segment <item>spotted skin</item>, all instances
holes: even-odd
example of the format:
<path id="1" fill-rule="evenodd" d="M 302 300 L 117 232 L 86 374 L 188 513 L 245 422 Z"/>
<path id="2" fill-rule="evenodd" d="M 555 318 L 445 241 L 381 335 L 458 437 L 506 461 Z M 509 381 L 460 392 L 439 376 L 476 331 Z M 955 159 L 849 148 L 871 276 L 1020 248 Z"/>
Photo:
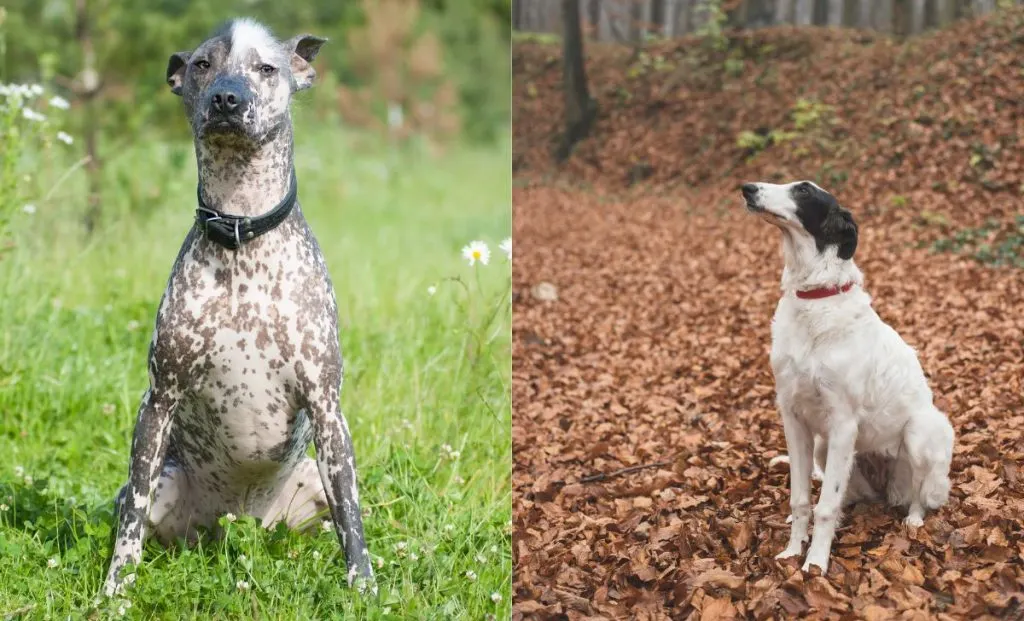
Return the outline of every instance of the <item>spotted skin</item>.
<path id="1" fill-rule="evenodd" d="M 334 289 L 320 249 L 298 204 L 279 227 L 232 252 L 207 239 L 194 224 L 174 263 L 158 312 L 148 359 L 150 387 L 142 398 L 132 439 L 128 481 L 117 496 L 117 530 L 104 592 L 110 596 L 124 589 L 126 565 L 140 563 L 145 537 L 154 536 L 165 545 L 182 538 L 194 543 L 204 529 L 217 533 L 217 519 L 227 513 L 256 516 L 267 528 L 281 522 L 303 531 L 317 526 L 329 512 L 346 556 L 348 583 L 373 588 L 373 574 L 363 532 L 352 438 L 339 406 L 343 371 Z M 288 105 L 292 93 L 310 85 L 315 74 L 309 64 L 325 40 L 304 35 L 279 43 L 257 23 L 234 21 L 193 52 L 173 54 L 168 69 L 168 83 L 181 96 L 193 130 L 202 195 L 206 204 L 233 215 L 259 215 L 272 209 L 287 192 L 293 163 L 293 137 Z M 244 103 L 228 113 L 215 109 L 212 94 L 231 91 Z M 316 449 L 315 461 L 305 454 L 312 441 Z"/>

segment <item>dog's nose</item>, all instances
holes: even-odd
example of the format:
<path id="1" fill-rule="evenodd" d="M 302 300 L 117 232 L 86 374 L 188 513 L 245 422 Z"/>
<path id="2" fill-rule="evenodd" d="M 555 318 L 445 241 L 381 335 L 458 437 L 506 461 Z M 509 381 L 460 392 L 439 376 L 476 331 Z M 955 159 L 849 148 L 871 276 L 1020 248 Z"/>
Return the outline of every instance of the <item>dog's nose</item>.
<path id="1" fill-rule="evenodd" d="M 214 93 L 211 98 L 211 104 L 213 109 L 218 112 L 227 113 L 234 112 L 241 105 L 243 98 L 235 89 L 229 88 L 223 88 Z"/>
<path id="2" fill-rule="evenodd" d="M 741 189 L 743 194 L 745 198 L 752 198 L 758 193 L 759 189 L 756 183 L 745 183 Z"/>

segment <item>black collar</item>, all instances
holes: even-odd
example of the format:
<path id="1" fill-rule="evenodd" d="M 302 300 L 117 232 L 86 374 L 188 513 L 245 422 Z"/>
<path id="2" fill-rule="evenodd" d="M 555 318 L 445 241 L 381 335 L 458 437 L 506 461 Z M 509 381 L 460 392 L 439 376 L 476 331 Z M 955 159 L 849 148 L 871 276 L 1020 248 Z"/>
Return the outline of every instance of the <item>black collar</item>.
<path id="1" fill-rule="evenodd" d="M 296 203 L 297 193 L 297 179 L 293 169 L 289 190 L 280 203 L 268 212 L 256 217 L 249 217 L 224 214 L 207 206 L 204 202 L 200 184 L 197 191 L 199 207 L 196 211 L 196 221 L 201 231 L 212 241 L 230 250 L 237 250 L 245 243 L 272 230 L 281 224 L 291 212 Z"/>

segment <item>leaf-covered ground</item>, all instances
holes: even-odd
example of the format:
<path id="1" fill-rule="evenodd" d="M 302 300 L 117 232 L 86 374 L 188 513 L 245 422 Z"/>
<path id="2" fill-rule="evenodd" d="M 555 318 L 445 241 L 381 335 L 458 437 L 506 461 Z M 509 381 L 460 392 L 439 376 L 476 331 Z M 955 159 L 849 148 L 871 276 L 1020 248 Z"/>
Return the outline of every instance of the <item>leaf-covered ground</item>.
<path id="1" fill-rule="evenodd" d="M 902 45 L 849 32 L 775 30 L 733 37 L 728 52 L 710 56 L 678 83 L 672 82 L 694 41 L 660 44 L 631 59 L 629 50 L 590 48 L 588 69 L 602 112 L 595 133 L 560 170 L 549 157 L 561 109 L 559 48 L 526 42 L 514 49 L 515 135 L 513 375 L 513 618 L 727 619 L 731 618 L 942 619 L 1017 618 L 1024 613 L 1024 273 L 1012 265 L 1019 255 L 1023 155 L 1017 142 L 1024 127 L 1021 10 L 1015 10 Z M 770 319 L 777 301 L 781 261 L 776 230 L 746 214 L 735 188 L 740 180 L 811 178 L 834 190 L 862 228 L 857 256 L 878 313 L 917 350 L 939 405 L 957 429 L 951 501 L 916 530 L 902 526 L 903 512 L 872 504 L 854 507 L 837 536 L 828 576 L 800 573 L 798 560 L 774 561 L 788 537 L 788 470 L 767 468 L 771 458 L 786 451 L 768 360 Z M 737 145 L 743 131 L 779 138 L 756 149 Z M 587 483 L 584 477 L 642 465 L 652 466 Z M 742 55 L 742 69 L 724 62 Z"/>

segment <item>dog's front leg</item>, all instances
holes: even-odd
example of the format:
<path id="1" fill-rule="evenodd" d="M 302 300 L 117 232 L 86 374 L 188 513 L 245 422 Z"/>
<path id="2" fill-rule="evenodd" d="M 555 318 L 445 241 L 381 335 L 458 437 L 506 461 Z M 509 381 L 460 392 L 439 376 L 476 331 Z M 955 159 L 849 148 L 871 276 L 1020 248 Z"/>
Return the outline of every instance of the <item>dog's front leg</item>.
<path id="1" fill-rule="evenodd" d="M 834 422 L 829 432 L 827 458 L 821 492 L 818 502 L 814 509 L 814 533 L 803 568 L 806 572 L 812 565 L 817 565 L 823 573 L 827 572 L 831 547 L 854 462 L 855 448 L 858 430 L 856 421 L 851 415 L 833 416 Z"/>
<path id="2" fill-rule="evenodd" d="M 364 534 L 358 493 L 354 451 L 347 423 L 336 402 L 312 405 L 312 416 L 318 468 L 337 534 L 345 553 L 349 587 L 353 584 L 357 577 L 365 578 L 370 588 L 375 592 L 377 587 L 373 584 L 373 574 Z"/>
<path id="3" fill-rule="evenodd" d="M 132 439 L 128 481 L 119 498 L 116 539 L 109 569 L 103 590 L 107 596 L 112 596 L 121 590 L 123 578 L 120 571 L 129 563 L 134 564 L 140 562 L 146 531 L 146 522 L 149 516 L 151 502 L 157 479 L 163 466 L 171 427 L 171 415 L 177 399 L 167 392 L 151 389 L 143 396 L 139 409 Z"/>
<path id="4" fill-rule="evenodd" d="M 790 501 L 792 526 L 788 545 L 776 558 L 786 558 L 799 555 L 802 551 L 802 544 L 807 540 L 810 512 L 811 475 L 813 466 L 813 436 L 804 423 L 793 414 L 792 409 L 780 403 L 786 440 L 790 459 L 790 471 L 791 497 Z"/>

